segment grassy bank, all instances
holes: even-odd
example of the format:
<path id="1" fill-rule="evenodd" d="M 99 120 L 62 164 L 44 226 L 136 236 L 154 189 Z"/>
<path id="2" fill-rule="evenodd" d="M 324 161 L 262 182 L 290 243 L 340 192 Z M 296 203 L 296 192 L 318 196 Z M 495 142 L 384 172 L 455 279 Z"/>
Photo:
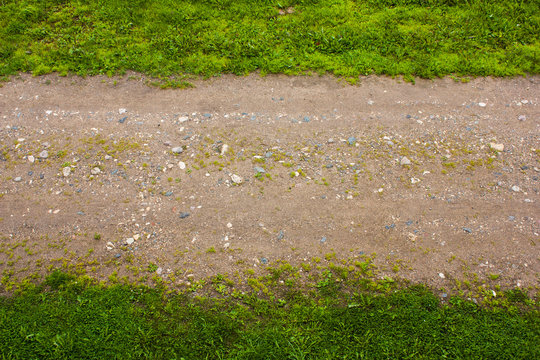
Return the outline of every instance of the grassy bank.
<path id="1" fill-rule="evenodd" d="M 540 72 L 540 4 L 533 0 L 509 0 L 499 1 L 477 0 L 322 0 L 117 0 L 97 1 L 75 0 L 2 0 L 0 7 L 0 76 L 22 72 L 44 73 L 114 74 L 132 70 L 156 76 L 165 76 L 189 74 L 208 76 L 224 73 L 244 74 L 249 72 L 298 74 L 313 71 L 351 78 L 367 74 L 403 75 L 430 78 L 449 74 L 502 76 Z"/>
<path id="2" fill-rule="evenodd" d="M 420 287 L 396 289 L 384 295 L 339 289 L 331 284 L 315 296 L 306 296 L 294 291 L 283 297 L 262 297 L 250 292 L 220 298 L 189 295 L 165 295 L 165 291 L 142 286 L 117 285 L 106 287 L 59 272 L 53 272 L 44 283 L 11 297 L 0 298 L 0 355 L 10 359 L 99 359 L 122 358 L 182 359 L 282 359 L 439 358 L 531 359 L 540 357 L 540 320 L 537 307 L 519 292 L 506 292 L 509 306 L 504 308 L 480 306 L 455 296 L 445 306 L 427 289 Z"/>

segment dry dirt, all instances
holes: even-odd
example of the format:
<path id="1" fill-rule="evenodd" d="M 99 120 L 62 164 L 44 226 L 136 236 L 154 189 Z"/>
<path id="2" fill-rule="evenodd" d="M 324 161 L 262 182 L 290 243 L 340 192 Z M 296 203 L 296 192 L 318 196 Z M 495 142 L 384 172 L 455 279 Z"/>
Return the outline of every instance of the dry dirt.
<path id="1" fill-rule="evenodd" d="M 383 275 L 409 279 L 439 288 L 454 288 L 457 280 L 493 282 L 506 286 L 538 287 L 540 268 L 540 166 L 539 77 L 504 79 L 478 78 L 462 84 L 451 79 L 419 80 L 414 85 L 387 78 L 367 77 L 354 87 L 330 77 L 230 76 L 196 82 L 196 88 L 184 90 L 162 90 L 146 86 L 140 75 L 132 74 L 123 78 L 19 77 L 0 87 L 0 266 L 3 282 L 60 267 L 105 278 L 115 270 L 119 276 L 141 277 L 148 268 L 177 285 L 220 273 L 242 273 L 284 260 L 296 265 L 302 262 L 322 265 L 370 256 Z M 232 174 L 244 178 L 241 184 L 232 183 Z M 181 154 L 173 154 L 174 147 L 182 147 Z"/>

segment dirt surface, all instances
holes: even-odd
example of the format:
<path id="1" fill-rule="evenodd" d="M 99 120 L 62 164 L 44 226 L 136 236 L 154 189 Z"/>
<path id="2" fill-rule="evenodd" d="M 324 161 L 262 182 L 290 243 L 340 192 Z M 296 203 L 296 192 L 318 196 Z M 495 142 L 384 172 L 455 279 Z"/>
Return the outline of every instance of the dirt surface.
<path id="1" fill-rule="evenodd" d="M 241 273 L 283 261 L 324 265 L 369 256 L 379 268 L 379 275 L 399 277 L 451 289 L 457 281 L 485 279 L 505 286 L 538 287 L 540 268 L 540 166 L 539 77 L 508 79 L 476 79 L 464 84 L 449 79 L 417 81 L 415 85 L 386 78 L 368 77 L 353 87 L 330 77 L 226 77 L 197 82 L 192 90 L 162 90 L 146 86 L 138 74 L 118 79 L 100 78 L 19 77 L 0 87 L 0 267 L 5 278 L 22 277 L 58 266 L 107 278 L 115 270 L 119 276 L 138 277 L 150 265 L 151 271 L 177 285 L 220 273 Z"/>

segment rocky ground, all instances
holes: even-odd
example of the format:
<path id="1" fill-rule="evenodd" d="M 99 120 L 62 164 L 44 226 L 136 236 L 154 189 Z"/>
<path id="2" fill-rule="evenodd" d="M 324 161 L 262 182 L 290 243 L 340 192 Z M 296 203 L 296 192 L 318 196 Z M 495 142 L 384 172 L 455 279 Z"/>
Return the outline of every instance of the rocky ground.
<path id="1" fill-rule="evenodd" d="M 4 287 L 13 279 L 39 276 L 56 266 L 103 278 L 112 276 L 139 278 L 150 272 L 173 285 L 181 286 L 212 275 L 255 273 L 280 261 L 318 266 L 370 258 L 379 270 L 379 275 L 402 278 L 444 289 L 459 288 L 463 282 L 527 288 L 538 288 L 540 268 L 540 165 L 539 78 L 475 79 L 463 84 L 450 79 L 420 80 L 413 84 L 380 77 L 367 77 L 354 87 L 330 77 L 230 76 L 197 82 L 195 88 L 184 90 L 162 90 L 147 86 L 139 74 L 119 78 L 72 78 L 20 76 L 0 87 L 0 265 Z"/>

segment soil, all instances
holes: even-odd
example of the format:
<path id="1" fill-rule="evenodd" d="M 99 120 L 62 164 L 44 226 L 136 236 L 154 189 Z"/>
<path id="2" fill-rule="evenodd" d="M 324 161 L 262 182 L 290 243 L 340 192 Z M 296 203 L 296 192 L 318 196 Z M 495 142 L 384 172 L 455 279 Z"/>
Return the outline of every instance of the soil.
<path id="1" fill-rule="evenodd" d="M 146 86 L 146 79 L 135 73 L 121 78 L 33 77 L 23 74 L 0 87 L 0 270 L 10 278 L 21 278 L 59 267 L 106 278 L 114 271 L 120 276 L 136 277 L 147 268 L 176 285 L 218 274 L 241 274 L 285 261 L 294 265 L 311 262 L 321 265 L 368 257 L 379 267 L 379 276 L 391 276 L 448 289 L 467 279 L 525 288 L 538 287 L 540 268 L 540 141 L 539 102 L 540 76 L 505 79 L 478 78 L 465 83 L 450 79 L 420 80 L 413 84 L 382 77 L 366 77 L 353 86 L 331 77 L 228 76 L 195 82 L 195 88 L 167 90 Z M 233 182 L 233 174 L 243 178 L 240 184 Z"/>

